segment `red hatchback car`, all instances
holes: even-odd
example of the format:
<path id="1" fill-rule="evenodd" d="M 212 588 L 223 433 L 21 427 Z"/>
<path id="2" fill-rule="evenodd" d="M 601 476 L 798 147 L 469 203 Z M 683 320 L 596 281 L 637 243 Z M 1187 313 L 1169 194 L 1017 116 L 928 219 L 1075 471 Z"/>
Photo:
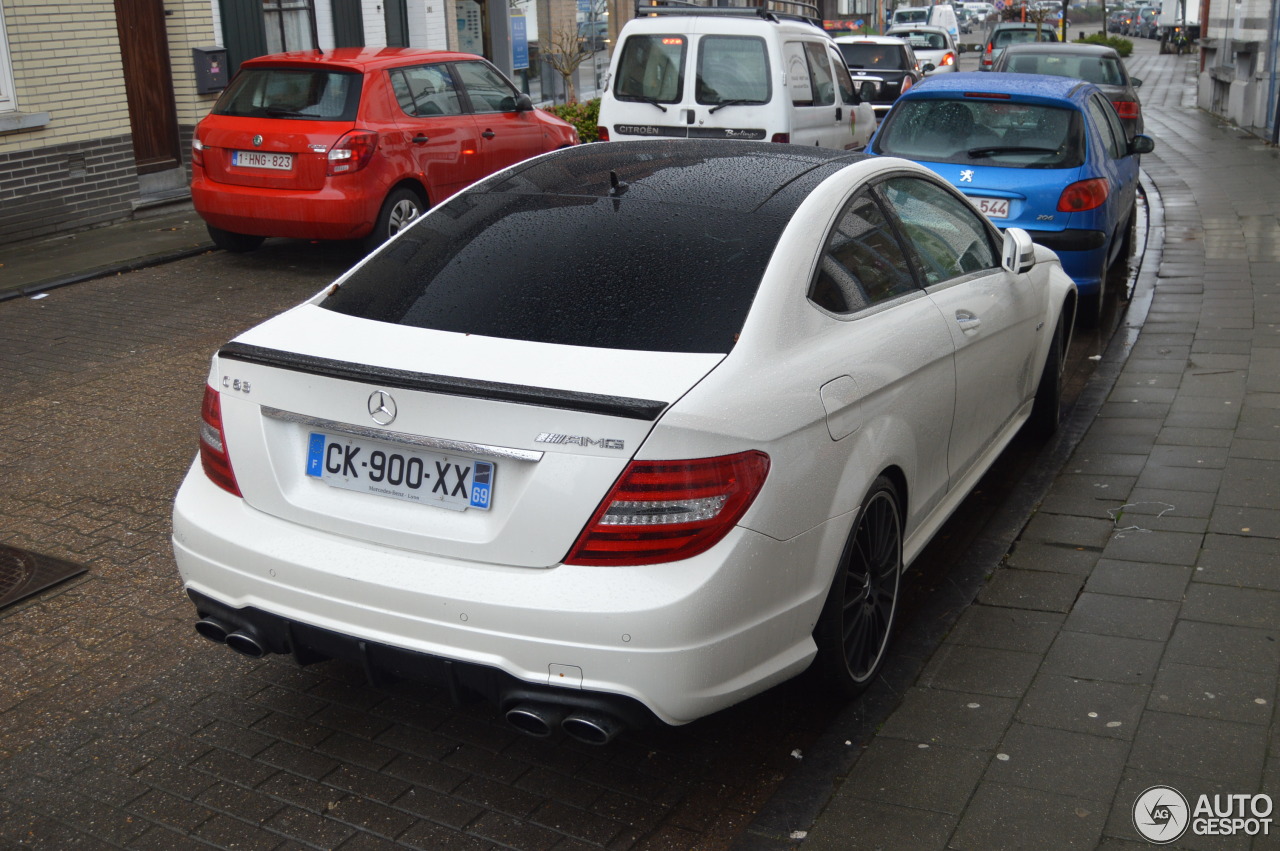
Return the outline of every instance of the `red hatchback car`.
<path id="1" fill-rule="evenodd" d="M 338 240 L 361 239 L 370 251 L 430 207 L 477 180 L 524 159 L 579 142 L 573 126 L 532 106 L 530 99 L 485 59 L 471 54 L 403 48 L 344 48 L 271 55 L 246 61 L 208 115 L 195 129 L 192 154 L 192 199 L 215 244 L 229 251 L 254 251 L 267 236 Z"/>

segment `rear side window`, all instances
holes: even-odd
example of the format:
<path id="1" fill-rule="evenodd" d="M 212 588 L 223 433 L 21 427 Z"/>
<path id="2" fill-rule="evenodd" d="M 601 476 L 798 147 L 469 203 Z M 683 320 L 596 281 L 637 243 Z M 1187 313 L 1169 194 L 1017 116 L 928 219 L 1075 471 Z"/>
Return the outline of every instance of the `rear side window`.
<path id="1" fill-rule="evenodd" d="M 394 70 L 390 72 L 392 87 L 400 107 L 408 116 L 419 117 L 462 114 L 463 110 L 449 66 L 442 63 Z"/>
<path id="2" fill-rule="evenodd" d="M 357 113 L 363 78 L 359 73 L 334 70 L 249 67 L 241 70 L 210 112 L 217 115 L 298 119 L 324 121 L 353 121 Z"/>
<path id="3" fill-rule="evenodd" d="M 707 35 L 700 39 L 697 52 L 696 101 L 700 104 L 741 103 L 768 103 L 771 97 L 769 65 L 764 39 L 753 37 Z"/>
<path id="4" fill-rule="evenodd" d="M 1051 169 L 1076 168 L 1084 163 L 1085 145 L 1082 115 L 1073 109 L 996 100 L 966 99 L 902 99 L 895 105 L 876 137 L 874 152 L 930 162 L 947 162 L 967 165 Z"/>
<path id="5" fill-rule="evenodd" d="M 378 321 L 466 334 L 578 346 L 651 351 L 728 353 L 733 347 L 787 218 L 641 200 L 541 194 L 463 193 L 435 210 L 356 270 L 321 306 L 345 314 Z"/>
<path id="6" fill-rule="evenodd" d="M 797 106 L 822 106 L 834 104 L 835 99 L 835 84 L 824 45 L 813 42 L 786 42 L 783 47 L 787 84 L 793 104 Z"/>
<path id="7" fill-rule="evenodd" d="M 627 38 L 622 47 L 623 53 L 618 66 L 617 79 L 614 85 L 614 96 L 621 100 L 655 101 L 663 103 L 678 103 L 682 98 L 684 65 L 688 40 L 682 35 L 658 35 L 636 34 Z"/>

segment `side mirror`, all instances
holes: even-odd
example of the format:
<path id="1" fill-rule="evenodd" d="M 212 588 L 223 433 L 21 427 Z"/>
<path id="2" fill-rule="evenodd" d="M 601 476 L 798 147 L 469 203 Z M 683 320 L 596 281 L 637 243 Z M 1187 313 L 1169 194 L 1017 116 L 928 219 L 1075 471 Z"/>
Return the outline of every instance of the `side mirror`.
<path id="1" fill-rule="evenodd" d="M 1011 227 L 1004 231 L 1004 239 L 1002 251 L 1002 267 L 1013 274 L 1023 274 L 1035 266 L 1035 254 L 1034 245 L 1030 236 L 1026 231 L 1020 228 Z"/>
<path id="2" fill-rule="evenodd" d="M 1149 135 L 1137 134 L 1129 141 L 1129 154 L 1140 154 L 1149 153 L 1154 150 L 1155 142 Z"/>
<path id="3" fill-rule="evenodd" d="M 516 99 L 515 104 L 514 111 L 519 112 L 525 112 L 533 110 L 533 105 L 530 97 L 528 94 L 520 93 Z"/>
<path id="4" fill-rule="evenodd" d="M 874 101 L 878 95 L 879 91 L 879 87 L 878 83 L 870 81 L 864 81 L 859 84 L 857 88 L 857 94 L 862 102 Z"/>
<path id="5" fill-rule="evenodd" d="M 1130 77 L 1130 83 L 1134 88 L 1138 88 L 1142 86 L 1143 82 L 1140 78 Z"/>
<path id="6" fill-rule="evenodd" d="M 923 73 L 927 74 L 935 70 L 936 66 L 932 63 L 926 63 L 922 69 Z"/>

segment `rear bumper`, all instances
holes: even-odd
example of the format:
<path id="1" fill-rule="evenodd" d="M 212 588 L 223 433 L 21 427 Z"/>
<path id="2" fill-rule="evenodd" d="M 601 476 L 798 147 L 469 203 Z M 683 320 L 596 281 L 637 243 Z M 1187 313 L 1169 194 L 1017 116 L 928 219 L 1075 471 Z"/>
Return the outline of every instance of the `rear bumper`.
<path id="1" fill-rule="evenodd" d="M 1059 231 L 1040 231 L 1027 229 L 1034 242 L 1049 248 L 1058 254 L 1064 271 L 1076 282 L 1079 292 L 1083 295 L 1089 295 L 1098 291 L 1106 271 L 1109 246 L 1106 232 L 1093 230 L 1071 229 Z"/>
<path id="2" fill-rule="evenodd" d="M 327 186 L 318 190 L 285 190 L 217 183 L 205 176 L 202 170 L 196 168 L 191 187 L 193 207 L 208 224 L 231 232 L 269 237 L 336 240 L 361 238 L 372 231 L 381 205 L 381 192 L 371 192 L 363 185 L 351 191 Z"/>
<path id="3" fill-rule="evenodd" d="M 638 567 L 592 567 L 561 565 L 545 569 L 515 568 L 443 558 L 374 545 L 285 522 L 256 510 L 208 482 L 197 462 L 177 494 L 173 520 L 175 558 L 187 590 L 201 612 L 264 631 L 264 647 L 271 652 L 291 652 L 303 662 L 339 655 L 391 673 L 440 679 L 431 672 L 460 676 L 463 685 L 503 704 L 525 689 L 554 693 L 560 703 L 601 701 L 642 705 L 667 724 L 682 724 L 732 705 L 804 670 L 817 650 L 811 638 L 830 576 L 805 565 L 835 565 L 843 538 L 826 524 L 784 543 L 739 527 L 708 552 L 682 562 Z"/>

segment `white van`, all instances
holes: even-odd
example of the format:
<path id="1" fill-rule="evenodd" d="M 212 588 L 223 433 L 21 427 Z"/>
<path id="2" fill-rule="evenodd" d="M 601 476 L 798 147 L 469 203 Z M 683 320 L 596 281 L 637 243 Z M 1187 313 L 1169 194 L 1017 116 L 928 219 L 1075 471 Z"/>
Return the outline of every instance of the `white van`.
<path id="1" fill-rule="evenodd" d="M 642 6 L 622 29 L 605 82 L 599 113 L 599 138 L 603 141 L 648 138 L 713 138 L 784 142 L 846 150 L 862 150 L 874 132 L 876 121 L 872 104 L 863 102 L 834 40 L 807 15 L 760 7 Z"/>
<path id="2" fill-rule="evenodd" d="M 890 26 L 892 28 L 910 25 L 921 25 L 938 26 L 948 31 L 954 40 L 959 40 L 959 26 L 957 17 L 953 6 L 948 4 L 939 4 L 927 6 L 900 7 L 894 11 Z"/>

